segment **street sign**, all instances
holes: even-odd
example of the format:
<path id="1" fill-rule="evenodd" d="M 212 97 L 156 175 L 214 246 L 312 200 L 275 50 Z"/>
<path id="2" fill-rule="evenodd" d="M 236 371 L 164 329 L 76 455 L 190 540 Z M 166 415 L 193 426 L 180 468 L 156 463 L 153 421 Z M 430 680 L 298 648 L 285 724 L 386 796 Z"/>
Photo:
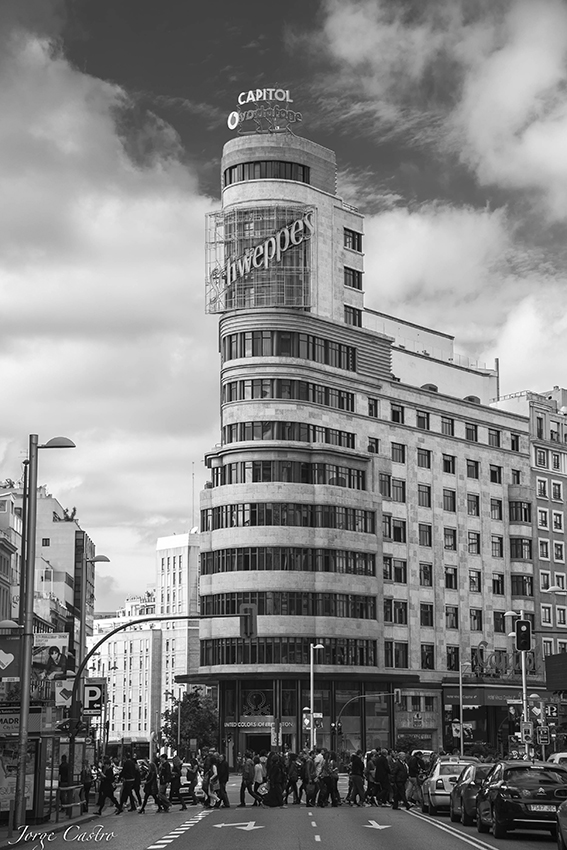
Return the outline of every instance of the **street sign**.
<path id="1" fill-rule="evenodd" d="M 558 704 L 546 704 L 545 709 L 545 713 L 547 717 L 551 717 L 555 718 L 558 717 Z"/>
<path id="2" fill-rule="evenodd" d="M 550 730 L 548 726 L 541 726 L 536 729 L 537 743 L 541 745 L 549 745 L 550 741 Z"/>
<path id="3" fill-rule="evenodd" d="M 105 685 L 101 683 L 93 684 L 85 681 L 83 692 L 83 716 L 98 716 L 102 715 L 103 708 L 106 698 L 106 692 Z"/>

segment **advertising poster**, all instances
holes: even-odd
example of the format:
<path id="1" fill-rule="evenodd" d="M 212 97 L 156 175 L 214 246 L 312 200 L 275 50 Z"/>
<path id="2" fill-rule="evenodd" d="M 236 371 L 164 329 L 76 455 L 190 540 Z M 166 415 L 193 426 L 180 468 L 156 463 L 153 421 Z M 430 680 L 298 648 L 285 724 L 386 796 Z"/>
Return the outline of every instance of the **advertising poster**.
<path id="1" fill-rule="evenodd" d="M 55 705 L 59 707 L 71 707 L 72 695 L 72 682 L 65 680 L 57 680 L 54 682 L 55 688 Z"/>
<path id="2" fill-rule="evenodd" d="M 0 741 L 0 811 L 6 811 L 9 807 L 9 800 L 15 800 L 16 780 L 18 765 L 18 740 L 13 740 L 12 742 Z M 28 799 L 26 809 L 33 808 L 34 783 L 37 757 L 37 741 L 28 742 L 26 765 L 25 793 Z"/>
<path id="3" fill-rule="evenodd" d="M 34 634 L 34 641 L 32 668 L 34 676 L 40 680 L 54 680 L 66 678 L 68 666 L 68 654 L 69 637 L 68 633 L 48 633 L 44 634 Z"/>
<path id="4" fill-rule="evenodd" d="M 0 636 L 0 680 L 19 680 L 20 664 L 20 640 L 19 636 L 3 636 Z"/>

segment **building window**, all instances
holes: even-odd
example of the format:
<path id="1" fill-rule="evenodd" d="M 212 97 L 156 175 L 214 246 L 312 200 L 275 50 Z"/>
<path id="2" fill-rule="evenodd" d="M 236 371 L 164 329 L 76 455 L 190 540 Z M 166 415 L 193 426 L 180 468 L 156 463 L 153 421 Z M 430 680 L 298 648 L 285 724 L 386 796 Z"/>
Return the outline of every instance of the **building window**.
<path id="1" fill-rule="evenodd" d="M 468 553 L 477 555 L 480 554 L 481 543 L 480 540 L 480 533 L 476 532 L 468 532 Z"/>
<path id="2" fill-rule="evenodd" d="M 550 573 L 542 571 L 540 574 L 540 590 L 547 590 L 551 585 L 550 577 Z"/>
<path id="3" fill-rule="evenodd" d="M 517 485 L 521 484 L 521 472 L 520 470 L 512 469 L 511 472 L 511 483 Z"/>
<path id="4" fill-rule="evenodd" d="M 458 646 L 447 646 L 447 671 L 459 671 L 460 667 L 459 648 Z"/>
<path id="5" fill-rule="evenodd" d="M 561 466 L 561 457 L 558 453 L 554 452 L 552 452 L 552 468 L 555 470 L 560 470 Z"/>
<path id="6" fill-rule="evenodd" d="M 544 468 L 548 468 L 548 453 L 546 449 L 536 448 L 535 453 L 535 462 L 536 466 Z"/>
<path id="7" fill-rule="evenodd" d="M 367 450 L 369 453 L 378 454 L 379 452 L 379 438 L 368 437 L 368 443 Z"/>
<path id="8" fill-rule="evenodd" d="M 536 488 L 537 496 L 540 498 L 548 498 L 548 494 L 547 479 L 537 478 Z"/>
<path id="9" fill-rule="evenodd" d="M 432 587 L 433 585 L 432 577 L 433 571 L 432 564 L 428 563 L 419 563 L 420 577 L 420 586 L 425 587 Z"/>
<path id="10" fill-rule="evenodd" d="M 516 501 L 511 501 L 509 504 L 509 510 L 510 522 L 531 523 L 531 503 Z"/>
<path id="11" fill-rule="evenodd" d="M 418 484 L 418 505 L 422 507 L 429 508 L 431 507 L 431 486 L 423 484 Z"/>
<path id="12" fill-rule="evenodd" d="M 427 627 L 433 627 L 434 623 L 433 618 L 433 604 L 429 603 L 420 603 L 420 625 Z"/>
<path id="13" fill-rule="evenodd" d="M 457 533 L 456 529 L 448 528 L 444 528 L 444 550 L 456 551 L 457 547 Z"/>
<path id="14" fill-rule="evenodd" d="M 268 160 L 257 161 L 241 163 L 227 168 L 224 173 L 224 187 L 233 183 L 259 179 L 268 179 L 291 180 L 310 184 L 310 168 L 305 165 L 288 161 Z"/>
<path id="15" fill-rule="evenodd" d="M 467 458 L 466 465 L 467 473 L 467 477 L 473 479 L 478 479 L 479 475 L 480 465 L 478 461 L 468 460 Z"/>
<path id="16" fill-rule="evenodd" d="M 392 443 L 391 446 L 391 454 L 393 462 L 401 463 L 405 463 L 405 452 L 406 448 L 404 444 Z"/>
<path id="17" fill-rule="evenodd" d="M 404 424 L 404 408 L 401 404 L 391 403 L 391 421 L 395 422 L 399 424 Z"/>
<path id="18" fill-rule="evenodd" d="M 563 501 L 562 490 L 562 483 L 553 481 L 551 487 L 552 499 L 556 501 Z"/>
<path id="19" fill-rule="evenodd" d="M 445 623 L 446 629 L 459 629 L 459 611 L 457 606 L 448 605 L 445 609 Z"/>
<path id="20" fill-rule="evenodd" d="M 42 538 L 42 542 L 41 543 L 42 547 L 50 547 L 50 538 Z"/>
<path id="21" fill-rule="evenodd" d="M 345 266 L 344 271 L 344 285 L 358 290 L 362 290 L 362 272 Z"/>
<path id="22" fill-rule="evenodd" d="M 386 473 L 379 473 L 379 491 L 382 497 L 387 499 L 391 499 L 391 476 Z"/>
<path id="23" fill-rule="evenodd" d="M 404 503 L 406 500 L 406 483 L 404 480 L 396 479 L 392 478 L 391 483 L 391 497 L 393 501 Z"/>
<path id="24" fill-rule="evenodd" d="M 543 625 L 552 625 L 552 613 L 550 605 L 541 605 L 541 619 Z"/>
<path id="25" fill-rule="evenodd" d="M 436 710 L 435 702 L 436 703 L 435 697 L 426 695 L 424 698 L 424 711 L 434 713 Z"/>
<path id="26" fill-rule="evenodd" d="M 498 573 L 493 573 L 492 578 L 492 591 L 494 595 L 504 595 L 504 574 Z"/>
<path id="27" fill-rule="evenodd" d="M 530 538 L 510 537 L 510 557 L 514 560 L 532 560 L 532 542 Z"/>
<path id="28" fill-rule="evenodd" d="M 455 474 L 455 456 L 452 456 L 444 454 L 443 457 L 443 472 L 447 474 Z"/>
<path id="29" fill-rule="evenodd" d="M 434 645 L 430 644 L 421 644 L 421 669 L 428 670 L 434 670 Z"/>
<path id="30" fill-rule="evenodd" d="M 443 489 L 443 507 L 444 511 L 452 512 L 456 512 L 456 491 L 448 489 Z"/>
<path id="31" fill-rule="evenodd" d="M 537 513 L 538 519 L 538 527 L 540 528 L 549 529 L 549 514 L 547 509 L 538 509 Z"/>
<path id="32" fill-rule="evenodd" d="M 564 562 L 565 559 L 564 554 L 564 542 L 554 542 L 554 561 L 559 562 Z"/>
<path id="33" fill-rule="evenodd" d="M 493 611 L 493 617 L 494 629 L 495 633 L 505 633 L 505 619 L 504 612 L 498 611 Z"/>
<path id="34" fill-rule="evenodd" d="M 559 607 L 559 605 L 556 609 L 556 620 L 558 626 L 567 626 L 567 609 L 564 607 Z"/>
<path id="35" fill-rule="evenodd" d="M 483 613 L 482 609 L 470 609 L 470 631 L 483 631 Z"/>
<path id="36" fill-rule="evenodd" d="M 504 558 L 503 545 L 503 536 L 493 535 L 491 537 L 491 553 L 493 558 Z"/>
<path id="37" fill-rule="evenodd" d="M 502 500 L 493 498 L 492 497 L 490 501 L 491 513 L 491 519 L 496 520 L 502 520 L 503 516 L 503 505 Z"/>
<path id="38" fill-rule="evenodd" d="M 482 589 L 481 586 L 481 572 L 476 570 L 469 570 L 469 591 L 472 592 L 480 593 Z"/>
<path id="39" fill-rule="evenodd" d="M 372 398 L 368 398 L 368 415 L 374 418 L 378 418 L 379 414 L 379 404 L 377 399 Z"/>
<path id="40" fill-rule="evenodd" d="M 393 620 L 394 624 L 403 625 L 407 625 L 407 602 L 403 601 L 394 601 L 393 608 Z"/>
<path id="41" fill-rule="evenodd" d="M 474 442 L 478 442 L 478 429 L 477 425 L 470 423 L 465 423 L 465 436 L 466 440 Z"/>
<path id="42" fill-rule="evenodd" d="M 489 446 L 496 447 L 500 447 L 501 441 L 500 431 L 493 429 L 488 429 L 488 442 Z"/>
<path id="43" fill-rule="evenodd" d="M 418 537 L 420 546 L 428 547 L 432 547 L 432 526 L 428 524 L 418 523 Z"/>
<path id="44" fill-rule="evenodd" d="M 406 522 L 403 520 L 395 518 L 392 518 L 392 524 L 391 522 L 392 532 L 392 538 L 394 542 L 406 543 Z"/>
<path id="45" fill-rule="evenodd" d="M 391 556 L 383 556 L 383 576 L 384 580 L 389 581 L 393 581 L 393 575 L 392 562 L 393 560 Z"/>
<path id="46" fill-rule="evenodd" d="M 517 434 L 512 433 L 511 436 L 511 443 L 510 448 L 511 446 L 511 451 L 519 452 L 520 450 L 520 436 Z"/>
<path id="47" fill-rule="evenodd" d="M 345 323 L 349 325 L 358 327 L 362 327 L 362 310 L 345 305 L 344 310 L 344 317 Z"/>
<path id="48" fill-rule="evenodd" d="M 445 569 L 445 589 L 457 589 L 457 568 L 446 566 Z"/>
<path id="49" fill-rule="evenodd" d="M 549 549 L 549 540 L 539 540 L 539 558 L 545 560 L 549 560 L 550 555 L 549 554 L 550 550 Z"/>
<path id="50" fill-rule="evenodd" d="M 403 584 L 407 584 L 407 563 L 405 560 L 397 559 L 392 559 L 393 575 L 393 581 L 397 583 Z"/>
<path id="51" fill-rule="evenodd" d="M 542 639 L 542 652 L 544 657 L 546 657 L 553 654 L 553 640 L 549 639 Z"/>
<path id="52" fill-rule="evenodd" d="M 425 468 L 431 468 L 431 451 L 419 448 L 417 450 L 417 463 L 418 467 Z"/>
<path id="53" fill-rule="evenodd" d="M 441 417 L 441 434 L 448 436 L 454 436 L 454 419 L 447 417 Z"/>
<path id="54" fill-rule="evenodd" d="M 385 641 L 385 666 L 391 668 L 408 668 L 408 644 L 401 642 Z"/>
<path id="55" fill-rule="evenodd" d="M 489 470 L 490 483 L 502 484 L 502 467 L 494 465 L 490 465 Z"/>
<path id="56" fill-rule="evenodd" d="M 393 600 L 390 598 L 384 598 L 384 623 L 393 623 Z"/>
<path id="57" fill-rule="evenodd" d="M 344 247 L 358 252 L 362 252 L 362 234 L 348 228 L 344 228 Z"/>
<path id="58" fill-rule="evenodd" d="M 430 426 L 430 417 L 429 413 L 422 411 L 418 410 L 416 414 L 416 420 L 417 428 L 423 430 L 429 430 Z"/>
<path id="59" fill-rule="evenodd" d="M 469 516 L 480 516 L 480 500 L 478 494 L 467 494 L 467 512 Z"/>
<path id="60" fill-rule="evenodd" d="M 562 532 L 564 527 L 563 518 L 563 514 L 560 512 L 553 511 L 553 530 L 558 532 Z"/>
<path id="61" fill-rule="evenodd" d="M 518 596 L 533 597 L 533 577 L 519 574 L 511 575 L 511 592 L 512 596 Z"/>

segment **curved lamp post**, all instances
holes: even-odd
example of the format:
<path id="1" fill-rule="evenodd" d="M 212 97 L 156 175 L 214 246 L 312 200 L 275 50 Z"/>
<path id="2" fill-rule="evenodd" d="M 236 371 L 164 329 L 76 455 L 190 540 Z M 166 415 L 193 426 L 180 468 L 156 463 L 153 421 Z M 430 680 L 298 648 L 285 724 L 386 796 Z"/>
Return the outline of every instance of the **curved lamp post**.
<path id="1" fill-rule="evenodd" d="M 20 684 L 21 692 L 18 769 L 16 783 L 16 826 L 25 825 L 26 805 L 26 796 L 25 791 L 27 755 L 29 735 L 29 721 L 33 644 L 33 616 L 37 512 L 38 449 L 65 448 L 75 448 L 75 443 L 67 437 L 56 437 L 39 446 L 38 434 L 31 434 L 29 438 L 27 516 L 27 527 L 23 529 L 26 540 L 25 555 L 25 565 L 22 564 L 21 585 L 23 589 L 24 603 L 20 609 L 23 614 L 23 626 L 21 648 Z"/>
<path id="2" fill-rule="evenodd" d="M 314 651 L 324 649 L 324 645 L 320 643 L 316 644 L 311 643 L 310 646 L 310 749 L 314 749 L 316 738 L 316 732 L 314 722 Z"/>

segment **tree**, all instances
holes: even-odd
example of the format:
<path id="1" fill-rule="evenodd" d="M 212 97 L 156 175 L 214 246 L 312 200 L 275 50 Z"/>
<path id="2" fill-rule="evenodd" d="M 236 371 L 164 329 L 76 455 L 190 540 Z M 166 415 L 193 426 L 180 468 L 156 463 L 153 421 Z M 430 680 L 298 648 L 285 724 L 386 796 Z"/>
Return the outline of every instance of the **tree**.
<path id="1" fill-rule="evenodd" d="M 218 713 L 213 699 L 209 696 L 202 693 L 200 688 L 184 694 L 181 701 L 174 697 L 170 707 L 163 714 L 162 736 L 167 746 L 174 750 L 178 749 L 178 719 L 180 714 L 181 722 L 180 750 L 182 755 L 188 753 L 190 749 L 190 738 L 196 738 L 198 748 L 205 746 L 217 746 L 219 734 L 218 721 Z"/>

